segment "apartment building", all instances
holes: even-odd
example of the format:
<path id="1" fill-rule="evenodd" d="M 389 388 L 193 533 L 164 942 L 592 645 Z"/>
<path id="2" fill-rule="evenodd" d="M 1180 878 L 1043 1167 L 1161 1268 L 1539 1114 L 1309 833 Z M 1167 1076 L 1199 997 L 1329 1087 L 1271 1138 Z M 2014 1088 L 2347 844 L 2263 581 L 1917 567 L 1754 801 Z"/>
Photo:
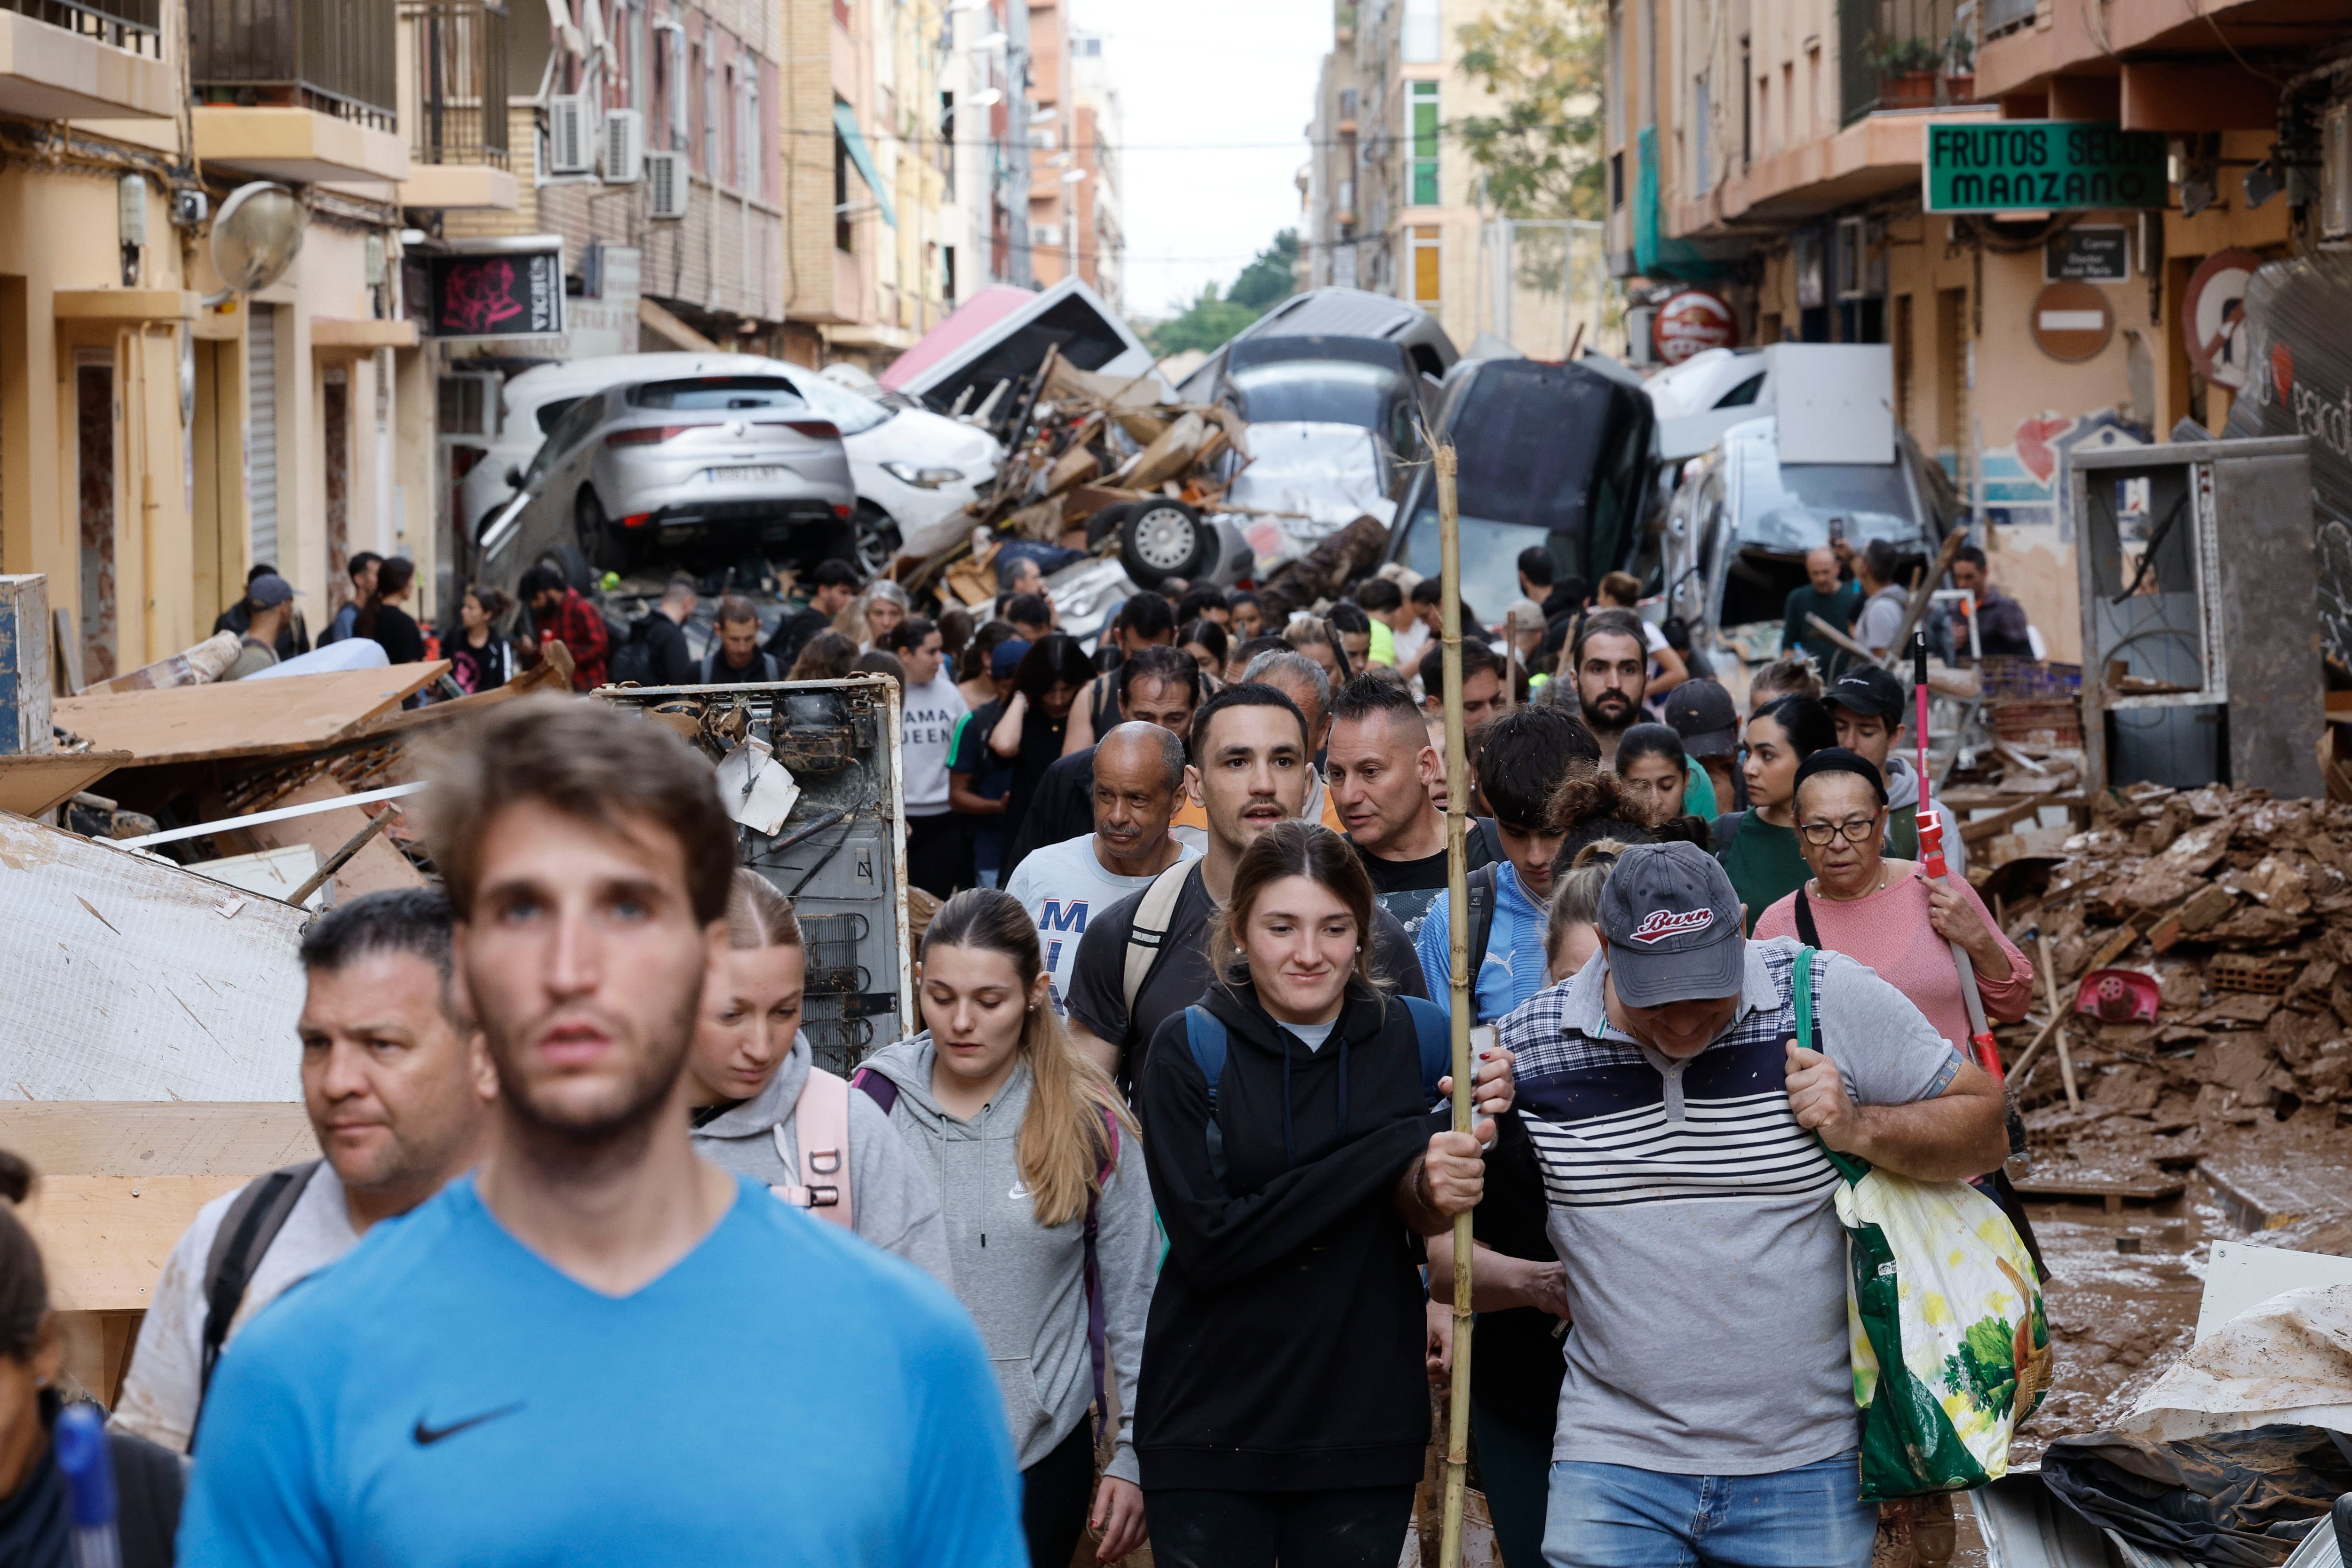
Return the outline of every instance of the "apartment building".
<path id="1" fill-rule="evenodd" d="M 2095 23 L 2078 9 L 1999 0 L 1610 0 L 1605 148 L 1611 267 L 1639 300 L 1692 285 L 1713 289 L 1732 306 L 1743 342 L 1883 342 L 1893 348 L 1898 421 L 1957 479 L 2004 585 L 2024 602 L 2056 658 L 2075 658 L 2080 631 L 2066 462 L 2075 448 L 2158 439 L 2185 417 L 2219 431 L 2233 391 L 2184 321 L 2206 258 L 2283 254 L 2316 196 L 2240 177 L 2279 155 L 2280 85 L 2309 68 L 2314 51 L 2352 44 L 2352 5 L 2302 7 L 2284 24 L 2263 0 L 2203 8 L 2193 20 L 2152 0 L 2105 0 Z M 2014 205 L 1927 211 L 1922 179 L 1937 129 L 2048 120 L 2162 138 L 2129 142 L 2130 157 L 2164 162 L 2125 205 L 2114 183 L 2044 184 Z M 2056 336 L 2036 327 L 2059 319 L 2090 326 Z M 2121 137 L 2094 136 L 2085 145 L 2124 148 Z M 1933 146 L 1982 145 L 1951 135 Z"/>

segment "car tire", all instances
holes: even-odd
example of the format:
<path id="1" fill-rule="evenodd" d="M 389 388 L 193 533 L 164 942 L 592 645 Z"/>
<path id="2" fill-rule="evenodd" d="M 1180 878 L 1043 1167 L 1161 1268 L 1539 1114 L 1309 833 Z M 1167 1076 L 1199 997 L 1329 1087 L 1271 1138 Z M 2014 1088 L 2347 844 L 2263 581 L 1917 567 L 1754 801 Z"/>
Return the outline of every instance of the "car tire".
<path id="1" fill-rule="evenodd" d="M 575 498 L 575 530 L 579 550 L 596 572 L 629 573 L 637 565 L 639 552 L 634 541 L 627 539 L 607 516 L 595 491 L 583 486 Z"/>
<path id="2" fill-rule="evenodd" d="M 853 563 L 868 580 L 882 574 L 898 552 L 903 542 L 900 526 L 886 510 L 869 501 L 860 501 L 853 519 Z"/>
<path id="3" fill-rule="evenodd" d="M 1122 566 L 1139 587 L 1154 588 L 1170 577 L 1196 578 L 1213 569 L 1218 553 L 1216 538 L 1195 509 L 1174 499 L 1139 502 L 1118 526 Z"/>
<path id="4" fill-rule="evenodd" d="M 561 572 L 568 584 L 583 595 L 591 593 L 599 579 L 584 552 L 575 545 L 559 545 L 546 553 L 544 559 Z"/>
<path id="5" fill-rule="evenodd" d="M 1086 524 L 1087 547 L 1090 551 L 1097 549 L 1107 541 L 1114 537 L 1120 525 L 1136 508 L 1134 502 L 1114 502 L 1105 506 L 1088 517 Z"/>

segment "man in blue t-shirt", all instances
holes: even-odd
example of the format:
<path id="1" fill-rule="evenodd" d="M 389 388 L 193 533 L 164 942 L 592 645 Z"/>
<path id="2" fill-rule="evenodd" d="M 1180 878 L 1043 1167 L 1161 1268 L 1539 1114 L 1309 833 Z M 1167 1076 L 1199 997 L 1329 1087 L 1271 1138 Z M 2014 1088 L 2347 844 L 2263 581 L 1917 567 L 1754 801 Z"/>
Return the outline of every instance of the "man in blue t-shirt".
<path id="1" fill-rule="evenodd" d="M 954 1299 L 916 1270 L 693 1154 L 681 1072 L 707 972 L 721 960 L 734 837 L 706 765 L 665 729 L 592 702 L 538 697 L 494 711 L 434 769 L 426 830 L 455 913 L 456 981 L 481 1032 L 499 1094 L 496 1151 L 480 1167 L 283 1297 L 239 1335 L 213 1379 L 177 1551 L 183 1562 L 221 1564 L 931 1564 L 1025 1565 L 1015 1471 L 1001 1398 L 978 1334 Z"/>

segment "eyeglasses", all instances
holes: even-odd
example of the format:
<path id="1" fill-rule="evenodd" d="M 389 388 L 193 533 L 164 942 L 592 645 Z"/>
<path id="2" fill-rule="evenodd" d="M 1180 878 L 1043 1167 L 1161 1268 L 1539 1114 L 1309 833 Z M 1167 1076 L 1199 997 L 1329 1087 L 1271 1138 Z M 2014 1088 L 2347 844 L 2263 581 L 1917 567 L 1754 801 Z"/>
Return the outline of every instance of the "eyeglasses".
<path id="1" fill-rule="evenodd" d="M 1850 819 L 1843 823 L 1808 822 L 1799 824 L 1799 830 L 1806 842 L 1817 847 L 1829 846 L 1840 834 L 1850 843 L 1860 844 L 1867 841 L 1878 832 L 1881 813 L 1867 817 Z"/>

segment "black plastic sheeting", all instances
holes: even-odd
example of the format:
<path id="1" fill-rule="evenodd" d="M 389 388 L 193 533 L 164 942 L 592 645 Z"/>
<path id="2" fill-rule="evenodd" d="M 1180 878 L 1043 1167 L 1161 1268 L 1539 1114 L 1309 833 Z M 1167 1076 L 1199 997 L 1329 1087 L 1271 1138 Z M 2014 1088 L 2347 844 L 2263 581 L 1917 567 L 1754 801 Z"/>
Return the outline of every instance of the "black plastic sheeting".
<path id="1" fill-rule="evenodd" d="M 2170 1552 L 2218 1568 L 2277 1568 L 2352 1484 L 2352 1440 L 2315 1426 L 2273 1425 L 2162 1443 L 2111 1432 L 2058 1438 L 2051 1443 L 2041 1462 L 2042 1479 L 2052 1493 L 2100 1528 L 2110 1529 L 2137 1545 Z"/>
<path id="2" fill-rule="evenodd" d="M 2309 437 L 2315 493 L 2320 621 L 2326 656 L 2340 667 L 2352 668 L 2352 254 L 2332 251 L 2268 262 L 2251 279 L 2243 303 L 2249 380 L 2233 403 L 2223 434 L 2227 437 L 2304 435 Z"/>

